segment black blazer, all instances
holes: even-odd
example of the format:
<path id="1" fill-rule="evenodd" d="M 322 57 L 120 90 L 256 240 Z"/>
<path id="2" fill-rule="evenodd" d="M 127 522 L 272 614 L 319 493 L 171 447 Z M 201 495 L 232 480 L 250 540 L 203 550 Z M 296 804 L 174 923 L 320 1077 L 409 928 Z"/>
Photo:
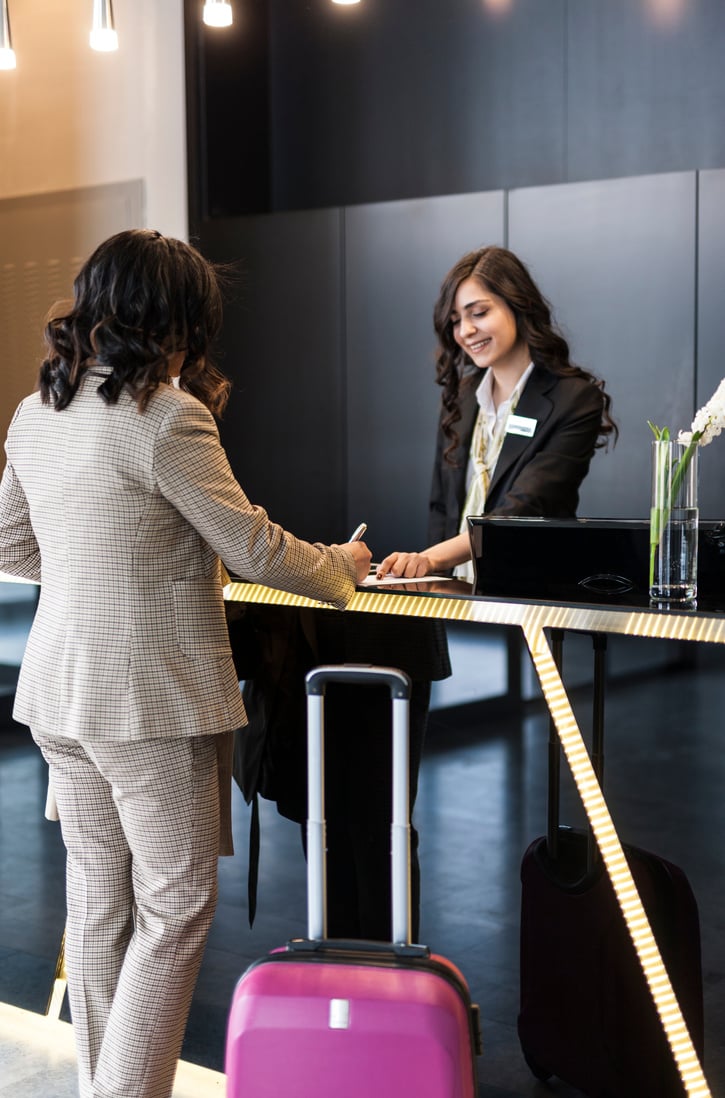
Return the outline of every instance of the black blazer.
<path id="1" fill-rule="evenodd" d="M 516 408 L 516 415 L 537 420 L 533 437 L 506 434 L 485 502 L 485 513 L 555 517 L 572 517 L 577 513 L 579 485 L 587 474 L 601 426 L 605 398 L 595 385 L 581 377 L 558 377 L 537 366 L 530 376 Z M 461 418 L 455 425 L 460 440 L 454 454 L 455 466 L 442 458 L 448 442 L 439 424 L 430 502 L 429 545 L 457 535 L 459 531 L 462 510 L 465 502 L 466 478 L 471 438 L 479 406 L 471 382 L 462 387 L 460 396 Z"/>

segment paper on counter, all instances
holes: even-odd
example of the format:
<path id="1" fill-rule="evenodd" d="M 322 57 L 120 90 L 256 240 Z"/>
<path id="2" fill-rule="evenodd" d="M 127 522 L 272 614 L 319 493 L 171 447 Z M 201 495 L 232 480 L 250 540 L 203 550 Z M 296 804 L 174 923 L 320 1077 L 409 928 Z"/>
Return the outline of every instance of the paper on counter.
<path id="1" fill-rule="evenodd" d="M 399 577 L 387 575 L 378 580 L 374 574 L 365 578 L 358 586 L 375 586 L 422 584 L 433 582 L 448 582 L 452 577 L 446 576 L 431 575 L 415 578 Z"/>

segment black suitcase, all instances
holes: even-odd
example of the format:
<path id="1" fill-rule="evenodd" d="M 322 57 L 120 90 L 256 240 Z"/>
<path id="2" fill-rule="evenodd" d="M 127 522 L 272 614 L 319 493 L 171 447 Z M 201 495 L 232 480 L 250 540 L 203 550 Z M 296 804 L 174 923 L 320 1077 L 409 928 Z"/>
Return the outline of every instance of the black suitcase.
<path id="1" fill-rule="evenodd" d="M 522 880 L 519 1037 L 524 1057 L 535 1075 L 543 1081 L 554 1075 L 593 1098 L 679 1098 L 686 1093 L 613 889 L 590 833 L 559 826 L 559 753 L 557 734 L 551 725 L 549 747 L 549 795 L 547 835 L 531 842 L 520 865 Z M 703 1010 L 699 920 L 695 897 L 683 871 L 659 856 L 625 844 L 624 851 L 700 1061 L 703 1053 Z M 595 634 L 594 706 L 592 760 L 600 782 L 603 774 L 603 716 L 606 637 Z M 555 630 L 551 639 L 555 661 L 561 663 L 563 632 Z"/>

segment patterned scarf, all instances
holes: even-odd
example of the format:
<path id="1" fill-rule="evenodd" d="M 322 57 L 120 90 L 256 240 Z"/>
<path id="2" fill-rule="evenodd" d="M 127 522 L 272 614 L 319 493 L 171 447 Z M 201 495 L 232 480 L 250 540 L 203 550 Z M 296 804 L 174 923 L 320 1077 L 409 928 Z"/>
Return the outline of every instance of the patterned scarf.
<path id="1" fill-rule="evenodd" d="M 519 380 L 510 397 L 508 410 L 503 418 L 495 420 L 490 435 L 487 429 L 487 416 L 481 406 L 475 422 L 469 455 L 473 468 L 473 475 L 469 485 L 462 512 L 459 532 L 468 534 L 467 516 L 483 514 L 489 486 L 505 438 L 509 418 L 514 412 L 528 376 L 527 371 Z M 475 579 L 473 561 L 469 560 L 455 567 L 453 575 L 472 583 Z"/>

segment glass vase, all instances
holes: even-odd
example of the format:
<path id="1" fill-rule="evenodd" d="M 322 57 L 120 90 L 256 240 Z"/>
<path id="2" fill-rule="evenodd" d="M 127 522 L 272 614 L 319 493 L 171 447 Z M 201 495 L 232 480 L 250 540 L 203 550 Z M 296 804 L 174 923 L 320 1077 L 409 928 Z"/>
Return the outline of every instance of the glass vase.
<path id="1" fill-rule="evenodd" d="M 697 597 L 698 511 L 697 488 L 698 453 L 697 444 L 688 445 L 669 440 L 652 442 L 652 492 L 650 522 L 650 550 L 649 591 L 651 599 L 665 602 L 691 600 Z"/>

